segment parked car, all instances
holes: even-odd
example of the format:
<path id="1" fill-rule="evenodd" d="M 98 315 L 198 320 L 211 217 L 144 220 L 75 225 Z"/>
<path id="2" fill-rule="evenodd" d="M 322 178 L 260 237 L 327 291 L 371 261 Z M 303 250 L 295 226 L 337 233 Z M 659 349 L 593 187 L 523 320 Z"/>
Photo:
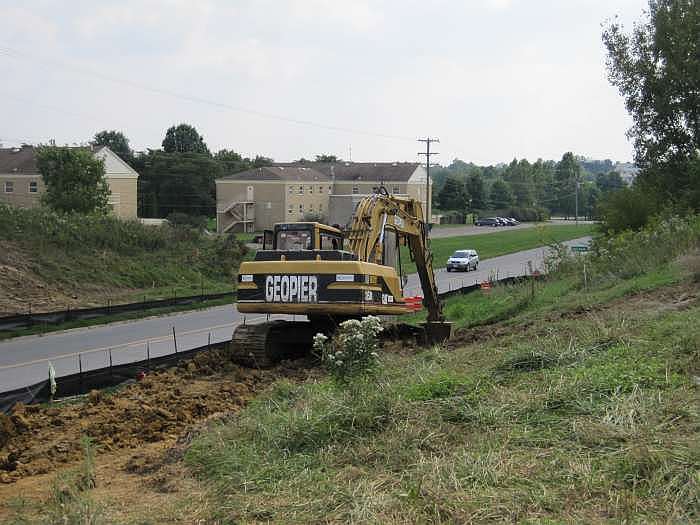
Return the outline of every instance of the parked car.
<path id="1" fill-rule="evenodd" d="M 446 267 L 448 272 L 455 271 L 467 271 L 478 269 L 479 259 L 478 253 L 474 250 L 470 249 L 458 250 L 448 259 Z"/>
<path id="2" fill-rule="evenodd" d="M 507 218 L 507 219 L 511 224 L 511 225 L 515 226 L 520 224 L 520 222 L 514 218 L 512 217 Z"/>
<path id="3" fill-rule="evenodd" d="M 478 226 L 487 226 L 496 227 L 500 225 L 498 220 L 495 218 L 482 218 L 484 219 L 479 219 L 475 221 L 475 225 Z"/>

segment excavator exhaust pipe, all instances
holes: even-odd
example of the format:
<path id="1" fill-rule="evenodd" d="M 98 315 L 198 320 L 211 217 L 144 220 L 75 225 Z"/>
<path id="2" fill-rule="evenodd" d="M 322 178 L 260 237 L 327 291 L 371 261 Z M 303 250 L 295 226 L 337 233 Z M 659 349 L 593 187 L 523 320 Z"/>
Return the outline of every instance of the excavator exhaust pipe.
<path id="1" fill-rule="evenodd" d="M 421 324 L 425 335 L 425 342 L 430 345 L 443 343 L 449 339 L 451 335 L 452 323 L 441 321 L 431 321 Z"/>

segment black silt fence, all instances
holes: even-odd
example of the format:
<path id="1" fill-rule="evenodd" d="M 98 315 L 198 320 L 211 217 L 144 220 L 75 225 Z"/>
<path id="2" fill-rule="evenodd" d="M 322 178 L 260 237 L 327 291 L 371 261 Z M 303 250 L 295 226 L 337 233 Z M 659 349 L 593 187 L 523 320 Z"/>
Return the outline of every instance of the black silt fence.
<path id="1" fill-rule="evenodd" d="M 93 389 L 98 389 L 122 384 L 135 381 L 140 372 L 146 372 L 156 369 L 168 368 L 203 351 L 216 348 L 221 348 L 227 343 L 217 343 L 203 346 L 192 349 L 155 358 L 149 358 L 145 360 L 77 373 L 56 378 L 56 399 L 84 394 Z M 26 404 L 48 402 L 51 398 L 49 378 L 46 380 L 24 387 L 0 394 L 0 412 L 8 413 L 15 403 L 20 402 Z"/>
<path id="2" fill-rule="evenodd" d="M 214 348 L 221 348 L 229 342 L 220 342 L 155 358 L 149 358 L 140 361 L 112 366 L 59 377 L 56 378 L 57 390 L 57 397 L 67 397 L 86 393 L 90 390 L 118 385 L 130 381 L 134 381 L 139 373 L 154 369 L 170 367 L 182 360 L 187 359 L 202 351 Z M 0 394 L 0 412 L 7 413 L 17 401 L 26 404 L 48 402 L 50 398 L 50 385 L 48 380 Z M 480 284 L 473 284 L 438 294 L 441 299 L 471 293 L 480 289 Z M 390 338 L 395 337 L 399 338 L 416 336 L 409 326 L 401 328 L 393 328 L 384 336 Z M 533 278 L 531 277 L 508 277 L 495 282 L 500 285 L 514 284 Z M 227 294 L 218 294 L 223 297 Z"/>
<path id="3" fill-rule="evenodd" d="M 90 319 L 123 313 L 135 312 L 174 306 L 185 305 L 227 297 L 235 298 L 236 292 L 228 292 L 182 297 L 176 297 L 158 300 L 144 301 L 140 302 L 79 309 L 71 309 L 42 313 L 31 313 L 0 317 L 0 331 L 29 327 L 37 325 L 52 325 L 59 324 L 74 320 Z"/>

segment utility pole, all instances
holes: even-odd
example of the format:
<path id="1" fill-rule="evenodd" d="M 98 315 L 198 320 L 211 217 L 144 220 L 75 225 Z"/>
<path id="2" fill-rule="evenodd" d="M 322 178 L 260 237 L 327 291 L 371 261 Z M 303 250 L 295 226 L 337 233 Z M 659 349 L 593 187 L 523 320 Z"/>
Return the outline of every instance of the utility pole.
<path id="1" fill-rule="evenodd" d="M 431 202 L 430 201 L 430 156 L 440 154 L 437 152 L 431 152 L 430 149 L 431 143 L 438 143 L 441 141 L 437 138 L 432 138 L 428 137 L 423 139 L 416 139 L 420 142 L 424 142 L 426 145 L 426 152 L 419 152 L 418 155 L 426 155 L 426 213 L 426 223 L 430 224 L 432 221 L 430 206 Z"/>
<path id="2" fill-rule="evenodd" d="M 575 219 L 575 223 L 578 227 L 578 198 L 579 184 L 578 177 L 575 182 L 575 215 L 576 215 Z"/>

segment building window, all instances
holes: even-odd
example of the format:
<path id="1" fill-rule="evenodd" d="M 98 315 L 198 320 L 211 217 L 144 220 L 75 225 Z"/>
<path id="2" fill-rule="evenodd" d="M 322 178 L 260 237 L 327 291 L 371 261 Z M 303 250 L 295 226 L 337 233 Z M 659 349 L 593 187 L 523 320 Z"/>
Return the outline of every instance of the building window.
<path id="1" fill-rule="evenodd" d="M 289 185 L 288 190 L 289 194 L 292 194 L 294 190 L 294 186 Z"/>
<path id="2" fill-rule="evenodd" d="M 359 194 L 359 187 L 357 186 L 353 186 L 352 191 L 353 194 Z"/>
<path id="3" fill-rule="evenodd" d="M 328 186 L 328 194 L 331 194 L 332 192 L 332 186 Z"/>
<path id="4" fill-rule="evenodd" d="M 29 189 L 29 193 L 37 193 L 38 191 L 38 182 L 34 181 L 30 181 L 28 191 Z"/>
<path id="5" fill-rule="evenodd" d="M 288 207 L 288 213 L 291 214 L 293 213 L 293 206 L 290 204 Z"/>
<path id="6" fill-rule="evenodd" d="M 266 209 L 268 209 L 268 210 L 272 208 L 272 204 L 269 200 L 266 204 Z"/>
<path id="7" fill-rule="evenodd" d="M 319 204 L 319 212 L 322 212 L 323 210 L 323 204 Z"/>
<path id="8" fill-rule="evenodd" d="M 392 193 L 397 194 L 401 191 L 400 190 L 399 186 L 393 186 L 392 189 Z"/>
<path id="9" fill-rule="evenodd" d="M 4 186 L 4 192 L 7 193 L 13 193 L 14 189 L 14 183 L 11 181 L 5 181 Z"/>
<path id="10" fill-rule="evenodd" d="M 309 207 L 309 212 L 313 212 L 313 204 L 310 204 Z"/>
<path id="11" fill-rule="evenodd" d="M 313 194 L 313 186 L 309 186 L 309 194 Z"/>
<path id="12" fill-rule="evenodd" d="M 319 186 L 319 193 L 322 194 L 323 192 L 323 186 L 321 186 L 323 185 Z"/>
<path id="13" fill-rule="evenodd" d="M 304 211 L 304 209 L 303 204 L 299 204 L 299 213 L 303 213 Z"/>

